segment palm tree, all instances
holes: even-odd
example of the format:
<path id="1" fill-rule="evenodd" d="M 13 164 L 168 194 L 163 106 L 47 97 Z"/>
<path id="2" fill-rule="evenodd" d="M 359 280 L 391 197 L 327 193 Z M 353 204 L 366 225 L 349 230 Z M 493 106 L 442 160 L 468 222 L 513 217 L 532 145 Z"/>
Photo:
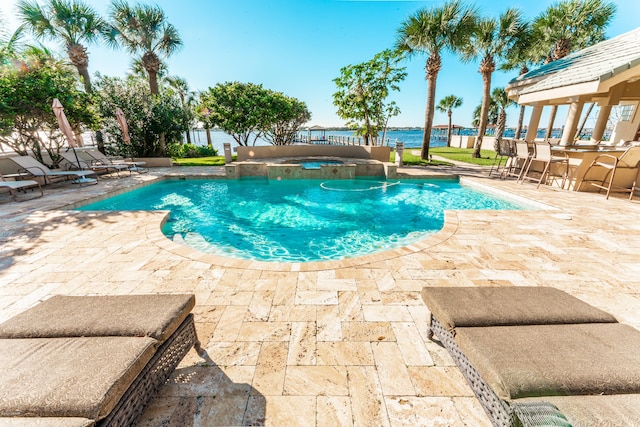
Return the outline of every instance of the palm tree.
<path id="1" fill-rule="evenodd" d="M 616 12 L 616 7 L 614 3 L 603 0 L 564 0 L 552 5 L 535 18 L 532 25 L 535 36 L 538 41 L 538 56 L 547 63 L 563 58 L 573 52 L 592 45 L 603 40 L 605 36 L 605 30 Z M 550 118 L 545 138 L 550 138 L 557 111 L 557 106 L 553 106 L 550 113 Z"/>
<path id="2" fill-rule="evenodd" d="M 172 89 L 176 92 L 180 99 L 182 107 L 185 112 L 190 112 L 194 110 L 195 104 L 195 92 L 191 91 L 187 82 L 186 79 L 176 76 L 169 76 L 164 79 Z M 187 114 L 185 117 L 184 129 L 186 133 L 187 143 L 191 145 L 191 138 L 189 130 L 189 120 L 187 116 L 191 117 L 194 114 Z"/>
<path id="3" fill-rule="evenodd" d="M 483 90 L 482 105 L 478 130 L 478 135 L 475 142 L 472 157 L 479 158 L 483 137 L 486 131 L 487 118 L 491 93 L 491 81 L 492 75 L 496 68 L 496 61 L 502 60 L 516 43 L 520 34 L 526 29 L 526 24 L 523 20 L 521 11 L 515 8 L 508 8 L 498 19 L 488 18 L 483 18 L 479 20 L 471 37 L 471 42 L 466 45 L 462 51 L 462 60 L 467 60 L 482 57 L 478 72 L 482 75 L 483 83 Z"/>
<path id="4" fill-rule="evenodd" d="M 91 82 L 88 70 L 88 57 L 87 50 L 84 44 L 95 42 L 103 33 L 107 27 L 105 22 L 94 9 L 81 0 L 49 0 L 44 6 L 40 6 L 36 1 L 22 0 L 18 3 L 18 13 L 26 28 L 32 32 L 36 38 L 42 39 L 46 38 L 63 41 L 70 61 L 76 68 L 83 81 L 86 93 L 91 93 Z"/>
<path id="5" fill-rule="evenodd" d="M 493 90 L 491 94 L 491 99 L 494 105 L 496 105 L 498 112 L 496 124 L 495 136 L 496 152 L 497 150 L 497 146 L 502 138 L 504 131 L 506 127 L 506 120 L 507 118 L 506 109 L 510 106 L 515 104 L 514 101 L 510 100 L 507 93 L 505 89 L 498 87 Z"/>
<path id="6" fill-rule="evenodd" d="M 123 0 L 115 0 L 111 5 L 110 15 L 112 28 L 109 41 L 112 46 L 122 46 L 132 54 L 139 57 L 148 76 L 150 90 L 153 95 L 159 94 L 158 73 L 162 64 L 161 57 L 168 57 L 179 49 L 183 44 L 176 28 L 168 22 L 165 13 L 159 6 L 143 5 L 138 4 L 131 6 Z"/>
<path id="7" fill-rule="evenodd" d="M 447 148 L 449 147 L 451 142 L 452 120 L 452 110 L 461 106 L 463 102 L 463 99 L 455 96 L 456 95 L 449 95 L 440 100 L 439 104 L 435 107 L 441 112 L 446 112 L 448 116 Z"/>
<path id="8" fill-rule="evenodd" d="M 519 36 L 512 48 L 507 54 L 504 62 L 499 67 L 500 70 L 507 71 L 515 69 L 519 69 L 519 75 L 521 76 L 529 72 L 529 66 L 539 62 L 539 58 L 536 57 L 534 47 L 537 43 L 529 25 Z M 520 140 L 520 135 L 522 130 L 526 105 L 521 105 L 519 116 L 515 132 L 515 138 Z"/>
<path id="9" fill-rule="evenodd" d="M 430 138 L 433 121 L 437 76 L 442 67 L 441 54 L 444 50 L 458 51 L 463 45 L 468 43 L 470 34 L 475 25 L 476 17 L 476 10 L 456 0 L 451 0 L 443 5 L 420 10 L 403 22 L 397 32 L 396 49 L 409 55 L 418 54 L 427 55 L 426 66 L 426 78 L 428 87 L 426 104 L 424 133 L 421 154 L 421 158 L 427 160 L 429 153 Z"/>

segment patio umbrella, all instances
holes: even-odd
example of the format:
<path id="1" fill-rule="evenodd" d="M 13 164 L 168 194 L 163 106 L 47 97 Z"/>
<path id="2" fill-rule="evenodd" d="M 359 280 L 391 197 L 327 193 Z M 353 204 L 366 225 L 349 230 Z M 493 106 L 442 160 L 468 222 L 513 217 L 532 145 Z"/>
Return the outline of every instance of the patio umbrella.
<path id="1" fill-rule="evenodd" d="M 125 115 L 124 114 L 120 107 L 117 107 L 115 115 L 116 115 L 116 119 L 121 129 L 122 133 L 123 140 L 125 144 L 130 145 L 130 136 L 128 131 L 128 127 Z M 138 171 L 138 166 L 134 164 L 130 169 Z M 131 152 L 131 162 L 135 162 L 133 154 L 133 149 Z"/>
<path id="2" fill-rule="evenodd" d="M 130 144 L 130 137 L 128 131 L 128 126 L 123 111 L 118 107 L 117 107 L 115 115 L 122 132 L 123 139 L 126 144 Z"/>
<path id="3" fill-rule="evenodd" d="M 77 143 L 75 136 L 66 116 L 64 112 L 64 107 L 57 98 L 54 98 L 52 106 L 55 115 L 58 121 L 60 129 L 67 139 L 69 147 L 73 150 L 79 169 L 82 170 L 82 166 L 75 150 Z M 94 182 L 95 180 L 91 178 L 81 177 L 76 180 L 77 183 Z"/>

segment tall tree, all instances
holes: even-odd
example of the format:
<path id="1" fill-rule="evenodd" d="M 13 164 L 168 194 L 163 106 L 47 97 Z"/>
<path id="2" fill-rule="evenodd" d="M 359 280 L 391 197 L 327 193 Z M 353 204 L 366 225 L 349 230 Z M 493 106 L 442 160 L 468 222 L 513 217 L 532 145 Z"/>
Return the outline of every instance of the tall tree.
<path id="1" fill-rule="evenodd" d="M 496 152 L 497 150 L 497 146 L 502 138 L 503 135 L 506 128 L 506 121 L 507 117 L 506 110 L 509 106 L 516 104 L 511 100 L 510 100 L 506 91 L 504 88 L 499 87 L 494 89 L 491 94 L 491 99 L 494 105 L 496 105 L 498 112 L 496 124 L 495 136 Z"/>
<path id="2" fill-rule="evenodd" d="M 405 68 L 398 65 L 400 58 L 390 50 L 386 50 L 375 55 L 373 59 L 359 64 L 346 66 L 341 69 L 341 76 L 333 80 L 336 84 L 337 90 L 333 95 L 334 105 L 338 107 L 338 115 L 342 118 L 347 120 L 347 124 L 351 129 L 355 129 L 357 134 L 364 137 L 365 145 L 374 144 L 380 132 L 386 133 L 386 127 L 390 117 L 397 115 L 400 111 L 394 102 L 385 103 L 387 98 L 392 90 L 400 90 L 398 85 L 406 76 Z"/>
<path id="3" fill-rule="evenodd" d="M 539 58 L 536 56 L 534 48 L 536 41 L 530 25 L 527 25 L 527 29 L 519 35 L 516 42 L 507 54 L 504 62 L 499 67 L 500 70 L 506 71 L 518 69 L 520 77 L 529 72 L 529 66 L 539 62 Z M 519 140 L 522 131 L 526 105 L 520 105 L 520 110 L 517 125 L 515 131 L 515 138 Z"/>
<path id="4" fill-rule="evenodd" d="M 155 96 L 159 94 L 158 75 L 162 62 L 161 57 L 168 57 L 177 51 L 183 44 L 176 28 L 168 22 L 164 11 L 157 5 L 145 5 L 137 4 L 131 7 L 125 0 L 114 0 L 111 5 L 110 15 L 112 28 L 108 40 L 111 45 L 116 46 L 121 45 L 131 53 L 140 59 L 143 67 L 147 72 L 151 94 Z M 165 134 L 160 133 L 160 151 L 163 156 L 166 151 Z"/>
<path id="5" fill-rule="evenodd" d="M 416 54 L 423 54 L 427 56 L 425 68 L 428 88 L 426 101 L 424 133 L 421 154 L 421 159 L 428 159 L 431 132 L 433 121 L 437 77 L 442 67 L 441 53 L 446 50 L 458 51 L 463 46 L 469 43 L 469 39 L 476 22 L 476 10 L 457 0 L 453 0 L 442 5 L 420 10 L 403 22 L 397 32 L 396 48 L 411 55 Z"/>
<path id="6" fill-rule="evenodd" d="M 185 112 L 185 117 L 184 130 L 186 133 L 187 144 L 191 144 L 190 129 L 192 122 L 195 117 L 195 92 L 191 91 L 187 82 L 186 79 L 176 76 L 170 76 L 165 78 L 165 80 L 168 84 L 170 88 L 174 90 L 180 99 L 182 107 Z M 179 143 L 183 143 L 181 139 Z"/>
<path id="7" fill-rule="evenodd" d="M 452 123 L 452 113 L 453 109 L 458 108 L 462 105 L 463 99 L 458 97 L 454 95 L 449 95 L 440 100 L 440 101 L 436 108 L 441 112 L 447 113 L 448 117 L 447 147 L 449 147 L 451 143 Z"/>
<path id="8" fill-rule="evenodd" d="M 526 27 L 521 11 L 515 8 L 508 8 L 498 19 L 490 18 L 483 18 L 479 19 L 472 34 L 471 41 L 462 50 L 462 58 L 466 60 L 481 58 L 478 72 L 482 75 L 483 83 L 483 90 L 482 105 L 478 130 L 478 135 L 475 142 L 472 157 L 479 158 L 483 138 L 486 131 L 487 119 L 491 94 L 491 81 L 492 75 L 496 68 L 496 61 L 501 61 L 516 43 L 520 34 L 525 31 Z"/>
<path id="9" fill-rule="evenodd" d="M 157 95 L 159 91 L 157 75 L 161 67 L 162 59 L 168 57 L 177 51 L 183 44 L 176 28 L 168 22 L 164 12 L 158 5 L 147 5 L 137 4 L 133 6 L 122 0 L 114 0 L 111 5 L 110 15 L 112 28 L 109 41 L 114 46 L 121 46 L 142 61 L 142 65 L 148 75 L 150 91 L 152 95 Z"/>
<path id="10" fill-rule="evenodd" d="M 546 63 L 560 59 L 575 51 L 582 49 L 604 40 L 606 27 L 608 26 L 616 12 L 615 3 L 604 0 L 562 0 L 552 5 L 535 18 L 532 25 L 535 37 L 539 42 L 535 44 L 538 57 Z M 557 106 L 552 106 L 549 122 L 545 138 L 550 138 L 557 111 Z"/>
<path id="11" fill-rule="evenodd" d="M 83 81 L 86 92 L 91 94 L 91 79 L 88 70 L 89 59 L 85 44 L 96 42 L 107 27 L 105 22 L 94 9 L 81 0 L 49 0 L 43 7 L 35 1 L 21 0 L 18 4 L 18 12 L 21 19 L 28 30 L 33 33 L 36 38 L 43 39 L 50 39 L 63 42 L 70 61 L 76 68 Z"/>

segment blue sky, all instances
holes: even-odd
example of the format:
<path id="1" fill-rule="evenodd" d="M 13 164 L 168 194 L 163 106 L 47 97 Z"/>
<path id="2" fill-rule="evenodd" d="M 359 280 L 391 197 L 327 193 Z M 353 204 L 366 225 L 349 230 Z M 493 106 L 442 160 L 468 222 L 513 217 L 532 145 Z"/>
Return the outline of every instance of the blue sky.
<path id="1" fill-rule="evenodd" d="M 405 19 L 420 8 L 436 5 L 443 1 L 309 0 L 157 0 L 157 4 L 165 11 L 170 22 L 177 27 L 184 42 L 183 48 L 167 60 L 170 74 L 186 78 L 192 90 L 203 90 L 220 82 L 233 81 L 260 83 L 265 87 L 305 101 L 313 115 L 310 124 L 339 127 L 344 123 L 335 113 L 331 98 L 336 86 L 332 80 L 339 75 L 341 67 L 369 60 L 378 52 L 393 46 L 398 28 Z M 481 102 L 482 84 L 477 62 L 463 64 L 454 55 L 444 54 L 443 68 L 438 78 L 436 100 L 452 94 L 463 98 L 463 106 L 454 111 L 453 122 L 466 126 L 470 124 L 472 111 Z M 408 76 L 401 86 L 401 91 L 391 95 L 401 109 L 401 114 L 391 119 L 389 126 L 423 126 L 427 84 L 424 78 L 425 56 L 417 56 L 406 61 Z M 123 77 L 131 67 L 128 53 L 98 45 L 90 45 L 89 72 Z M 486 1 L 474 2 L 485 16 L 497 16 L 508 7 L 519 7 L 530 20 L 554 2 L 550 0 Z M 616 0 L 617 13 L 607 32 L 609 38 L 637 28 L 640 14 L 640 0 Z M 15 0 L 0 0 L 0 9 L 11 31 L 18 25 L 15 15 Z M 516 74 L 495 72 L 492 87 L 503 86 Z M 106 17 L 109 2 L 104 0 L 85 0 Z M 509 110 L 508 123 L 514 126 L 518 112 L 513 108 Z M 446 123 L 446 115 L 436 112 L 434 124 Z M 559 114 L 555 126 L 560 126 L 563 115 Z M 543 114 L 541 124 L 546 122 Z"/>

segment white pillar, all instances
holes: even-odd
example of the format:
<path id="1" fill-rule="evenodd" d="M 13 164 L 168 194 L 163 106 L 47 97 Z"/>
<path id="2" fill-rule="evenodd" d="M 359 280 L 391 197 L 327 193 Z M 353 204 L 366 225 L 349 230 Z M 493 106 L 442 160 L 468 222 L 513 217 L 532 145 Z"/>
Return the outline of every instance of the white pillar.
<path id="1" fill-rule="evenodd" d="M 569 105 L 569 109 L 567 117 L 561 138 L 560 145 L 564 146 L 572 144 L 576 134 L 579 120 L 584 104 L 583 102 L 574 102 Z"/>
<path id="2" fill-rule="evenodd" d="M 612 109 L 612 105 L 605 105 L 600 107 L 600 109 L 593 131 L 591 139 L 592 142 L 597 142 L 601 141 Z"/>
<path id="3" fill-rule="evenodd" d="M 527 132 L 525 138 L 526 141 L 530 142 L 534 141 L 536 137 L 541 115 L 543 106 L 534 106 L 532 110 L 528 127 Z"/>

